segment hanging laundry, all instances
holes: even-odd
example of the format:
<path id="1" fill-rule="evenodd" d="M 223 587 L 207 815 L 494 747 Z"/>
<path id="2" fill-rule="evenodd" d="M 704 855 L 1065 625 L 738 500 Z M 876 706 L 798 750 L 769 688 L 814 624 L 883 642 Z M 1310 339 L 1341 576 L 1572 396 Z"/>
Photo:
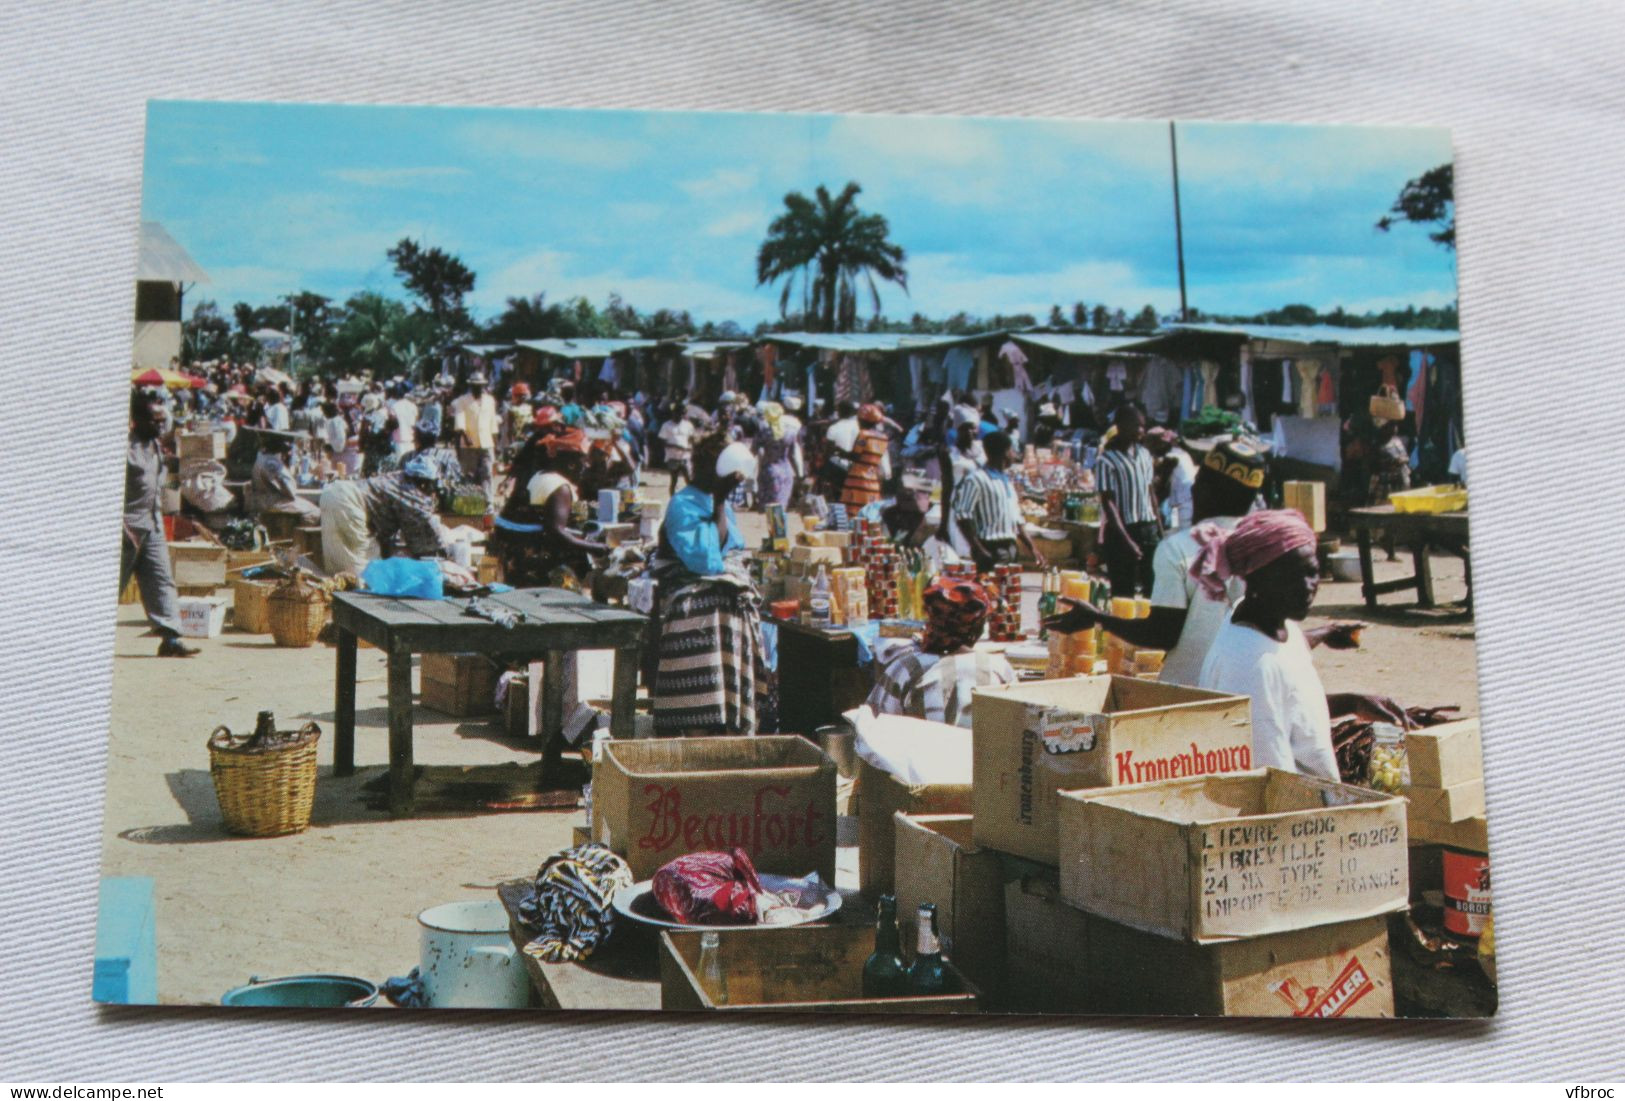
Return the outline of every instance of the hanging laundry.
<path id="1" fill-rule="evenodd" d="M 1184 384 L 1184 375 L 1180 368 L 1171 362 L 1160 357 L 1153 357 L 1146 362 L 1141 378 L 1139 398 L 1150 420 L 1165 423 L 1175 420 L 1180 411 Z"/>
<path id="2" fill-rule="evenodd" d="M 1410 355 L 1413 380 L 1407 397 L 1414 413 L 1415 428 L 1418 437 L 1422 436 L 1426 395 L 1431 373 L 1429 369 L 1434 359 L 1426 350 L 1412 350 Z M 1419 452 L 1420 448 L 1414 450 Z"/>
<path id="3" fill-rule="evenodd" d="M 1293 385 L 1294 361 L 1288 359 L 1282 361 L 1281 395 L 1280 400 L 1281 406 L 1285 407 L 1294 406 L 1294 389 Z"/>
<path id="4" fill-rule="evenodd" d="M 1318 397 L 1317 379 L 1322 370 L 1320 362 L 1312 359 L 1298 360 L 1294 365 L 1300 381 L 1298 407 L 1298 415 L 1308 418 L 1313 418 L 1317 415 Z"/>
<path id="5" fill-rule="evenodd" d="M 1249 354 L 1244 349 L 1241 354 L 1240 371 L 1240 381 L 1242 400 L 1241 414 L 1244 421 L 1250 424 L 1257 425 L 1257 416 L 1254 409 L 1253 392 L 1253 365 Z"/>
<path id="6" fill-rule="evenodd" d="M 1106 369 L 1106 378 L 1109 389 L 1116 393 L 1121 393 L 1126 389 L 1127 375 L 1127 368 L 1124 363 L 1117 361 L 1110 364 Z"/>
<path id="7" fill-rule="evenodd" d="M 977 391 L 988 391 L 993 389 L 990 377 L 988 349 L 984 347 L 976 349 L 974 356 L 975 366 L 976 387 Z"/>
<path id="8" fill-rule="evenodd" d="M 943 364 L 946 377 L 946 385 L 953 390 L 962 391 L 970 389 L 971 375 L 976 362 L 969 349 L 962 345 L 951 348 L 946 352 Z"/>
<path id="9" fill-rule="evenodd" d="M 1012 387 L 1027 394 L 1034 389 L 1026 370 L 1026 366 L 1029 360 L 1027 355 L 1013 340 L 1008 340 L 998 349 L 998 355 L 1010 366 Z"/>
<path id="10" fill-rule="evenodd" d="M 1220 404 L 1220 399 L 1218 383 L 1220 368 L 1218 364 L 1210 361 L 1202 361 L 1199 368 L 1203 382 L 1201 392 L 1200 406 L 1194 413 L 1200 413 L 1201 409 L 1209 406 L 1217 408 Z"/>
<path id="11" fill-rule="evenodd" d="M 1337 400 L 1332 368 L 1328 365 L 1323 367 L 1319 377 L 1318 396 L 1317 403 L 1321 410 L 1327 412 L 1335 412 Z"/>

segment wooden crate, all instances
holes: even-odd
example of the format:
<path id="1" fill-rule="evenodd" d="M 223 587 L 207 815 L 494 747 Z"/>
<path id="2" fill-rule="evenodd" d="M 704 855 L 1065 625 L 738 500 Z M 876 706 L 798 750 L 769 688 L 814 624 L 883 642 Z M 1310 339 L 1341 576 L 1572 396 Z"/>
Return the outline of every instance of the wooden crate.
<path id="1" fill-rule="evenodd" d="M 226 435 L 223 431 L 182 433 L 177 439 L 178 459 L 183 463 L 201 460 L 225 461 L 227 449 Z"/>
<path id="2" fill-rule="evenodd" d="M 168 543 L 173 577 L 177 587 L 207 588 L 212 589 L 226 584 L 227 550 L 221 545 L 203 540 L 185 540 Z"/>
<path id="3" fill-rule="evenodd" d="M 663 1010 L 778 1011 L 807 1012 L 936 1014 L 978 1012 L 978 991 L 948 963 L 959 989 L 955 994 L 865 999 L 861 987 L 863 963 L 874 950 L 875 931 L 868 926 L 816 925 L 720 929 L 718 951 L 727 991 L 725 1000 L 702 979 L 699 970 L 702 931 L 661 933 L 661 990 Z"/>
<path id="4" fill-rule="evenodd" d="M 1484 779 L 1478 778 L 1444 788 L 1436 788 L 1413 785 L 1405 793 L 1409 804 L 1408 815 L 1410 821 L 1428 821 L 1443 824 L 1451 824 L 1483 816 L 1486 808 Z"/>
<path id="5" fill-rule="evenodd" d="M 420 660 L 421 698 L 424 705 L 456 717 L 470 717 L 490 714 L 495 711 L 494 692 L 499 670 L 484 654 L 424 653 Z"/>
<path id="6" fill-rule="evenodd" d="M 973 808 L 977 845 L 1052 865 L 1057 862 L 1057 790 L 1102 787 L 1225 771 L 1241 771 L 1251 767 L 1250 700 L 1246 697 L 1119 676 L 1095 676 L 1043 681 L 1012 687 L 977 691 L 973 705 Z"/>
<path id="7" fill-rule="evenodd" d="M 1067 791 L 1060 796 L 1060 879 L 1063 895 L 1073 906 L 1146 932 L 1198 942 L 1279 932 L 1403 910 L 1409 898 L 1405 802 L 1401 797 L 1270 768 L 1241 774 L 1103 790 Z"/>
<path id="8" fill-rule="evenodd" d="M 1323 1018 L 1340 1017 L 1392 1017 L 1394 1013 L 1387 920 L 1381 916 L 1205 945 L 1153 935 L 1087 914 L 1086 1000 L 1091 1013 L 1115 1014 L 1202 1015 Z"/>

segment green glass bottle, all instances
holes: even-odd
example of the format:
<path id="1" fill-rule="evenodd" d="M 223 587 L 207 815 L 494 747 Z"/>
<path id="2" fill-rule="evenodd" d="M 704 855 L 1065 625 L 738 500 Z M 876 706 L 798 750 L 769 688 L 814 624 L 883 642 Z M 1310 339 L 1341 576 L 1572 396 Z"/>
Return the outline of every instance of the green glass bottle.
<path id="1" fill-rule="evenodd" d="M 945 965 L 939 941 L 936 906 L 932 903 L 923 903 L 919 906 L 917 939 L 915 957 L 908 974 L 909 992 L 915 995 L 937 995 L 951 992 L 953 984 Z"/>
<path id="2" fill-rule="evenodd" d="M 882 895 L 879 901 L 874 951 L 865 961 L 862 974 L 862 995 L 866 998 L 897 997 L 906 995 L 909 990 L 909 972 L 900 952 L 900 943 L 896 917 L 896 900 L 894 895 Z"/>

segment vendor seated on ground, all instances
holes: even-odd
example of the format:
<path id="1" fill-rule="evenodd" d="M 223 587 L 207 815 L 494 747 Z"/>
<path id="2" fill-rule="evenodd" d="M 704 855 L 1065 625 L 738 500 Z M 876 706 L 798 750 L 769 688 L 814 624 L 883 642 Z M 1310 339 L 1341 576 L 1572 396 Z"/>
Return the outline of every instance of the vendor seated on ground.
<path id="1" fill-rule="evenodd" d="M 447 532 L 438 519 L 436 493 L 439 472 L 433 464 L 421 456 L 409 459 L 399 471 L 359 480 L 343 479 L 331 482 L 323 489 L 320 500 L 323 563 L 328 573 L 350 572 L 359 576 L 372 559 L 400 554 L 416 558 L 436 558 L 448 554 Z"/>
<path id="2" fill-rule="evenodd" d="M 1215 599 L 1222 599 L 1229 579 L 1242 579 L 1245 595 L 1217 632 L 1199 678 L 1199 687 L 1250 697 L 1253 729 L 1251 767 L 1282 769 L 1337 781 L 1339 772 L 1331 737 L 1332 713 L 1410 726 L 1403 709 L 1385 697 L 1350 694 L 1327 695 L 1313 663 L 1309 643 L 1300 627 L 1318 590 L 1320 572 L 1316 554 L 1317 537 L 1299 513 L 1286 509 L 1250 513 L 1229 531 L 1209 522 L 1197 526 L 1192 533 L 1202 549 L 1191 569 L 1192 577 Z"/>
<path id="3" fill-rule="evenodd" d="M 1034 544 L 1026 528 L 1018 493 L 1006 472 L 1011 456 L 1012 442 L 1003 432 L 994 432 L 982 440 L 986 455 L 985 465 L 971 472 L 955 486 L 951 507 L 957 529 L 967 543 L 971 557 L 980 572 L 990 571 L 994 565 L 1018 562 L 1018 546 L 1025 547 L 1039 570 L 1045 566 L 1045 558 Z"/>
<path id="4" fill-rule="evenodd" d="M 748 447 L 729 443 L 726 433 L 718 430 L 700 439 L 693 448 L 693 482 L 671 498 L 661 526 L 650 572 L 659 585 L 659 622 L 658 663 L 653 692 L 655 730 L 660 736 L 755 734 L 759 724 L 759 708 L 768 703 L 769 687 L 762 646 L 759 596 L 750 579 L 745 556 L 746 545 L 728 496 L 748 477 L 754 477 Z"/>
<path id="5" fill-rule="evenodd" d="M 1211 596 L 1189 572 L 1201 550 L 1189 527 L 1170 534 L 1159 543 L 1154 556 L 1150 616 L 1129 620 L 1105 614 L 1092 605 L 1061 597 L 1065 609 L 1043 622 L 1048 629 L 1065 633 L 1087 630 L 1097 625 L 1134 646 L 1167 651 L 1159 680 L 1167 683 L 1197 685 L 1210 645 L 1230 610 L 1243 596 L 1243 581 L 1233 577 L 1226 581 L 1223 596 Z M 1265 457 L 1249 441 L 1222 442 L 1207 454 L 1193 481 L 1191 493 L 1192 525 L 1207 522 L 1229 532 L 1254 508 L 1266 477 Z M 1357 622 L 1339 622 L 1307 629 L 1303 632 L 1311 648 L 1323 643 L 1338 650 L 1354 647 L 1355 632 L 1365 625 Z"/>
<path id="6" fill-rule="evenodd" d="M 579 477 L 589 446 L 584 432 L 578 428 L 564 428 L 558 419 L 559 429 L 534 437 L 515 459 L 515 485 L 494 525 L 489 542 L 500 563 L 505 583 L 519 588 L 554 586 L 580 591 L 591 568 L 590 556 L 608 554 L 608 547 L 570 530 L 570 523 L 577 492 L 574 479 Z"/>
<path id="7" fill-rule="evenodd" d="M 923 596 L 927 625 L 919 639 L 888 660 L 866 702 L 878 714 L 898 714 L 969 728 L 972 720 L 971 697 L 977 689 L 1013 684 L 1018 676 L 1003 654 L 975 650 L 991 608 L 992 599 L 982 584 L 968 579 L 940 577 L 927 588 Z"/>
<path id="8" fill-rule="evenodd" d="M 316 505 L 298 495 L 298 485 L 292 459 L 294 436 L 280 433 L 261 432 L 259 449 L 246 494 L 247 511 L 256 518 L 266 513 L 291 514 L 298 516 L 301 523 L 316 523 L 320 517 L 320 510 Z"/>

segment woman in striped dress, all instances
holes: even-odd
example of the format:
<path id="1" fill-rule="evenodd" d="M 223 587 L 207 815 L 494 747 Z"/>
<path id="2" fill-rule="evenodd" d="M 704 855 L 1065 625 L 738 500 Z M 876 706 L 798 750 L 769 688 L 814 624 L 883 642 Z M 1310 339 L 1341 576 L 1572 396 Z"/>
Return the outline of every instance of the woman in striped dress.
<path id="1" fill-rule="evenodd" d="M 846 475 L 840 500 L 852 512 L 881 498 L 883 484 L 890 479 L 889 440 L 880 427 L 884 421 L 884 412 L 877 404 L 869 403 L 860 407 L 857 413 L 860 431 L 853 448 L 853 462 Z"/>

